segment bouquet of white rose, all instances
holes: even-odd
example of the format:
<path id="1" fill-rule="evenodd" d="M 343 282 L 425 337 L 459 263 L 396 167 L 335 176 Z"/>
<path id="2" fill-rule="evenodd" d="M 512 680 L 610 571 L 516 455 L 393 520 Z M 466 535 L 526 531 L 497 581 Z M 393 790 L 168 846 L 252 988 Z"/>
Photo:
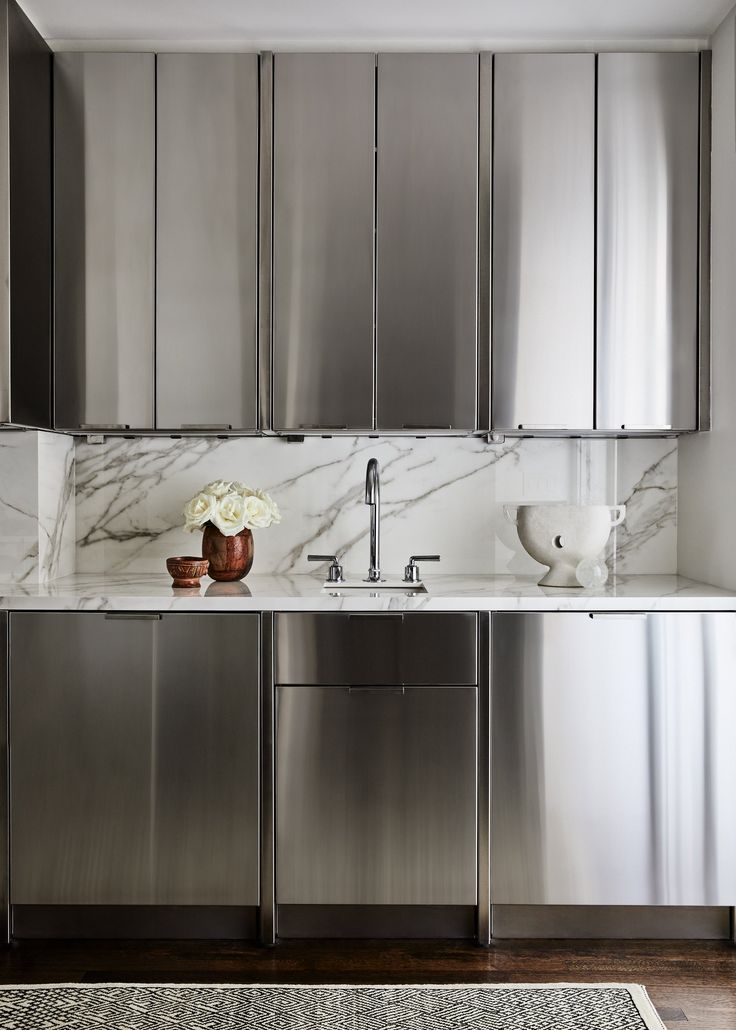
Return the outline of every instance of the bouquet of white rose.
<path id="1" fill-rule="evenodd" d="M 185 529 L 191 532 L 203 529 L 207 523 L 212 523 L 224 536 L 234 536 L 246 529 L 266 528 L 281 521 L 281 515 L 277 505 L 265 490 L 253 489 L 238 481 L 217 480 L 208 484 L 184 506 Z"/>

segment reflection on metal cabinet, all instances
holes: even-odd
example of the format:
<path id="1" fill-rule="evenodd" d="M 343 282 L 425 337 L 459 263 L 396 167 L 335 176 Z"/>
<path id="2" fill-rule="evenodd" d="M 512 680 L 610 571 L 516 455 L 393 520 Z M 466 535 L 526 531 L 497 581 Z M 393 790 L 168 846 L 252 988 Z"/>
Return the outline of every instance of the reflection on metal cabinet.
<path id="1" fill-rule="evenodd" d="M 733 905 L 736 900 L 736 822 L 732 815 L 736 790 L 736 757 L 731 736 L 736 714 L 733 671 L 736 666 L 736 615 L 728 613 L 552 614 L 501 614 L 493 616 L 492 719 L 492 901 L 502 905 Z"/>
<path id="2" fill-rule="evenodd" d="M 253 54 L 160 54 L 157 59 L 156 425 L 160 428 L 221 426 L 226 429 L 257 429 L 257 248 L 258 206 L 258 56 Z"/>
<path id="3" fill-rule="evenodd" d="M 295 686 L 277 687 L 276 848 L 277 903 L 346 905 L 361 904 L 475 905 L 477 895 L 476 866 L 476 687 L 422 687 L 361 689 Z"/>
<path id="4" fill-rule="evenodd" d="M 379 430 L 438 430 L 471 433 L 476 427 L 478 276 L 478 168 L 479 66 L 477 54 L 381 54 L 378 58 L 377 130 L 377 281 L 376 285 L 377 415 Z"/>
<path id="5" fill-rule="evenodd" d="M 92 53 L 60 53 L 55 55 L 54 100 L 56 428 L 104 427 L 149 429 L 154 427 L 155 58 L 152 54 Z"/>
<path id="6" fill-rule="evenodd" d="M 502 54 L 495 57 L 494 102 L 493 355 L 493 426 L 499 429 L 593 429 L 594 364 L 595 56 L 590 54 Z"/>
<path id="7" fill-rule="evenodd" d="M 698 385 L 699 82 L 700 61 L 698 53 L 600 54 L 599 58 L 598 145 L 597 428 L 602 430 L 641 429 L 694 430 L 697 425 Z"/>
<path id="8" fill-rule="evenodd" d="M 365 54 L 278 54 L 274 57 L 273 166 L 273 428 L 278 431 L 367 430 L 373 429 L 374 116 L 375 58 Z"/>
<path id="9" fill-rule="evenodd" d="M 345 615 L 287 613 L 277 615 L 275 640 L 276 724 L 276 898 L 279 906 L 475 906 L 477 897 L 477 619 L 475 614 Z M 361 913 L 344 911 L 341 924 L 360 925 Z"/>
<path id="10" fill-rule="evenodd" d="M 9 902 L 9 850 L 8 783 L 9 779 L 8 756 L 8 727 L 7 723 L 8 703 L 8 613 L 4 611 L 0 613 L 0 944 L 8 942 L 10 937 Z"/>
<path id="11" fill-rule="evenodd" d="M 11 902 L 15 905 L 137 905 L 254 906 L 258 904 L 258 615 L 236 614 L 111 615 L 75 613 L 16 613 L 11 616 L 12 856 Z"/>
<path id="12" fill-rule="evenodd" d="M 10 355 L 10 418 L 13 423 L 48 428 L 52 427 L 52 320 L 51 287 L 52 232 L 51 193 L 51 93 L 52 55 L 47 45 L 16 3 L 4 2 L 0 19 L 0 47 L 7 45 L 7 66 L 3 73 L 3 90 L 7 87 L 7 94 L 0 96 L 0 105 L 8 105 L 0 119 L 9 151 L 1 159 L 9 176 L 9 193 L 4 196 L 9 224 L 4 226 L 3 250 L 10 265 L 2 276 L 2 291 L 9 291 L 10 312 L 2 315 L 3 330 L 0 334 L 0 355 L 5 351 L 3 336 L 9 331 Z M 7 410 L 3 415 L 3 372 L 0 368 L 0 421 L 8 420 Z M 0 356 L 0 367 L 6 364 Z"/>

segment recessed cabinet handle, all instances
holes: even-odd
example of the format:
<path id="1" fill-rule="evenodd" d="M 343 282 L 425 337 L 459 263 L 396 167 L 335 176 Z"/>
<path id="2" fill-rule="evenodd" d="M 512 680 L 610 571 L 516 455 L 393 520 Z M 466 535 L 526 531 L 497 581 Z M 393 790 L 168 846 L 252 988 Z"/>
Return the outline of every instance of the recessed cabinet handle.
<path id="1" fill-rule="evenodd" d="M 179 428 L 183 430 L 200 430 L 204 431 L 209 430 L 213 430 L 228 431 L 233 429 L 232 425 L 228 424 L 181 424 Z"/>
<path id="2" fill-rule="evenodd" d="M 569 430 L 573 428 L 570 424 L 533 424 L 525 423 L 523 424 L 518 424 L 518 430 L 529 430 L 531 431 L 536 430 L 544 431 L 551 430 Z"/>
<path id="3" fill-rule="evenodd" d="M 419 423 L 415 424 L 411 423 L 403 423 L 403 429 L 408 430 L 449 430 L 453 428 L 451 424 L 447 424 L 429 423 L 425 424 Z"/>
<path id="4" fill-rule="evenodd" d="M 636 620 L 647 619 L 649 613 L 645 612 L 620 612 L 613 611 L 607 612 L 589 613 L 589 618 L 594 619 L 632 619 Z"/>
<path id="5" fill-rule="evenodd" d="M 115 424 L 111 423 L 107 424 L 101 423 L 87 424 L 83 423 L 79 425 L 80 430 L 98 431 L 103 430 L 127 430 L 131 428 L 129 424 Z"/>
<path id="6" fill-rule="evenodd" d="M 105 620 L 136 621 L 157 621 L 162 619 L 161 613 L 129 613 L 107 612 L 104 615 Z"/>
<path id="7" fill-rule="evenodd" d="M 628 431 L 667 431 L 672 430 L 672 425 L 656 424 L 622 424 L 620 429 Z"/>
<path id="8" fill-rule="evenodd" d="M 405 685 L 390 685 L 352 685 L 348 686 L 348 693 L 370 693 L 385 694 L 387 693 L 405 695 Z"/>
<path id="9" fill-rule="evenodd" d="M 348 426 L 345 424 L 336 424 L 332 425 L 328 424 L 300 424 L 299 428 L 303 430 L 347 430 Z"/>

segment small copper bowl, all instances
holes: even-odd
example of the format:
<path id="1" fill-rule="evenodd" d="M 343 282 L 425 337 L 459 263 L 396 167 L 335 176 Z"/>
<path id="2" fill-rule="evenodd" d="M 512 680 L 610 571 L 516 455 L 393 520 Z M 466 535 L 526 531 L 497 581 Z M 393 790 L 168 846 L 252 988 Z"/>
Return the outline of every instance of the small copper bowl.
<path id="1" fill-rule="evenodd" d="M 199 587 L 201 577 L 207 573 L 209 565 L 209 560 L 200 557 L 184 556 L 171 557 L 166 560 L 167 569 L 173 580 L 173 586 L 182 588 Z"/>

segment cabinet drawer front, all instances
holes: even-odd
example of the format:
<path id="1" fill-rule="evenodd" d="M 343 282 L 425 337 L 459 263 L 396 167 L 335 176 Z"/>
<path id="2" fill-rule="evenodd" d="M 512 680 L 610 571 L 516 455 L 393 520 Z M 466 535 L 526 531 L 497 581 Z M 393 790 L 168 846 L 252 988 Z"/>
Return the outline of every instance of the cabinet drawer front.
<path id="1" fill-rule="evenodd" d="M 477 617 L 468 613 L 388 615 L 379 614 L 281 613 L 276 616 L 275 649 L 275 682 L 281 684 L 307 684 L 330 685 L 475 684 L 477 680 Z"/>
<path id="2" fill-rule="evenodd" d="M 278 687 L 277 692 L 276 804 L 277 818 L 277 902 L 281 904 L 475 904 L 477 895 L 476 856 L 476 688 L 407 688 L 405 692 L 351 692 L 347 689 L 308 687 Z"/>
<path id="3" fill-rule="evenodd" d="M 736 615 L 724 613 L 605 614 L 494 615 L 492 682 L 492 901 L 499 904 L 618 905 L 732 905 L 736 896 L 736 822 L 732 816 L 736 786 L 736 754 L 731 736 L 736 718 Z"/>

